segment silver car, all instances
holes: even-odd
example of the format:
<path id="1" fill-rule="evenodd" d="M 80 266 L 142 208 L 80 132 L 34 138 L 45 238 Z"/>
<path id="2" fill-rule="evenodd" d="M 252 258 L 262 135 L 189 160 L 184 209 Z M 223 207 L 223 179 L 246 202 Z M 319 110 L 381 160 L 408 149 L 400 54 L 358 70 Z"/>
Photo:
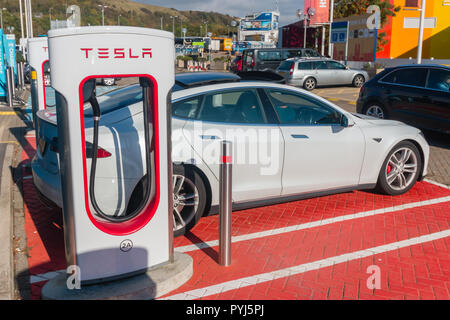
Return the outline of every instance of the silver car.
<path id="1" fill-rule="evenodd" d="M 326 59 L 290 59 L 283 61 L 277 69 L 277 72 L 286 78 L 286 83 L 295 86 L 302 87 L 307 90 L 313 90 L 317 86 L 340 85 L 352 85 L 356 87 L 361 87 L 365 82 L 369 80 L 368 72 L 361 70 L 352 69 L 334 60 Z"/>

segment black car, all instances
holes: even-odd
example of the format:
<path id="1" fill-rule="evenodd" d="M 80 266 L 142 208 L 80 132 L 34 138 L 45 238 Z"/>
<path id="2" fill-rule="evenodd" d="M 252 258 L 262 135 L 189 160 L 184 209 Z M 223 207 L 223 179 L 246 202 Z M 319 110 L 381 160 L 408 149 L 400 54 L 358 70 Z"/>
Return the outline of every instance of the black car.
<path id="1" fill-rule="evenodd" d="M 357 101 L 357 112 L 368 115 L 386 119 L 393 119 L 401 121 L 417 127 L 446 133 L 450 133 L 450 67 L 442 65 L 404 65 L 385 69 L 369 81 L 364 84 L 360 91 L 359 97 Z"/>

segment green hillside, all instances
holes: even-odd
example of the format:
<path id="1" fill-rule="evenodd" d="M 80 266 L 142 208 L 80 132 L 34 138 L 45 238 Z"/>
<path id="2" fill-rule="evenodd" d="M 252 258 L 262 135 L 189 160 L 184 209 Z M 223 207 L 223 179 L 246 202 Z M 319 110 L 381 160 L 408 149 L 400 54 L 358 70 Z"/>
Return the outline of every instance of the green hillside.
<path id="1" fill-rule="evenodd" d="M 212 32 L 215 35 L 223 35 L 236 29 L 230 26 L 233 17 L 226 15 L 213 12 L 189 11 L 179 11 L 175 9 L 143 4 L 131 1 L 121 0 L 32 0 L 34 36 L 47 33 L 50 26 L 50 14 L 52 19 L 66 20 L 66 7 L 72 5 L 78 5 L 81 10 L 81 24 L 84 26 L 102 25 L 102 18 L 101 9 L 97 6 L 101 4 L 109 7 L 105 9 L 105 25 L 117 25 L 119 20 L 121 25 L 155 28 L 161 29 L 161 17 L 163 21 L 163 30 L 172 31 L 172 20 L 169 16 L 179 16 L 175 20 L 175 32 L 176 36 L 180 36 L 181 28 L 187 28 L 187 36 L 199 36 L 201 29 L 204 36 L 205 32 L 205 26 L 203 22 L 207 21 L 208 32 Z M 20 36 L 19 3 L 17 0 L 0 0 L 0 8 L 5 8 L 8 10 L 3 10 L 3 20 L 4 28 L 13 27 L 17 40 Z"/>

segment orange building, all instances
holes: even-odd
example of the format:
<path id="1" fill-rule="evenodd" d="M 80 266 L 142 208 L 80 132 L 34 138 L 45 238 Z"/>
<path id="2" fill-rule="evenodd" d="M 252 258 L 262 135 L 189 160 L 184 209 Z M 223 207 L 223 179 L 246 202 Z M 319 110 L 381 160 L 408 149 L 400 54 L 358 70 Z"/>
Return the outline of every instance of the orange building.
<path id="1" fill-rule="evenodd" d="M 419 23 L 420 11 L 413 10 L 419 8 L 422 0 L 387 0 L 392 4 L 396 6 L 401 6 L 401 10 L 397 12 L 395 17 L 389 17 L 388 21 L 380 32 L 387 32 L 385 39 L 389 41 L 376 55 L 377 59 L 404 59 L 417 59 L 417 49 L 419 33 Z M 425 21 L 425 26 L 423 36 L 422 58 L 427 59 L 450 60 L 450 0 L 426 0 Z"/>

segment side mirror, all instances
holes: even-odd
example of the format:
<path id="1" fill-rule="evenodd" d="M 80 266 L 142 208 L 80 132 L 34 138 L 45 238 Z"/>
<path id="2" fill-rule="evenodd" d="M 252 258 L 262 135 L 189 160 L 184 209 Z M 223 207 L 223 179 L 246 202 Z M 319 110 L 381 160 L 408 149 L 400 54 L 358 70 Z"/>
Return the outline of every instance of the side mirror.
<path id="1" fill-rule="evenodd" d="M 341 118 L 340 125 L 343 127 L 353 127 L 354 125 L 355 124 L 353 119 L 343 114 L 342 113 Z"/>
<path id="2" fill-rule="evenodd" d="M 347 66 L 344 67 L 346 68 L 344 69 L 349 70 L 349 67 Z"/>

